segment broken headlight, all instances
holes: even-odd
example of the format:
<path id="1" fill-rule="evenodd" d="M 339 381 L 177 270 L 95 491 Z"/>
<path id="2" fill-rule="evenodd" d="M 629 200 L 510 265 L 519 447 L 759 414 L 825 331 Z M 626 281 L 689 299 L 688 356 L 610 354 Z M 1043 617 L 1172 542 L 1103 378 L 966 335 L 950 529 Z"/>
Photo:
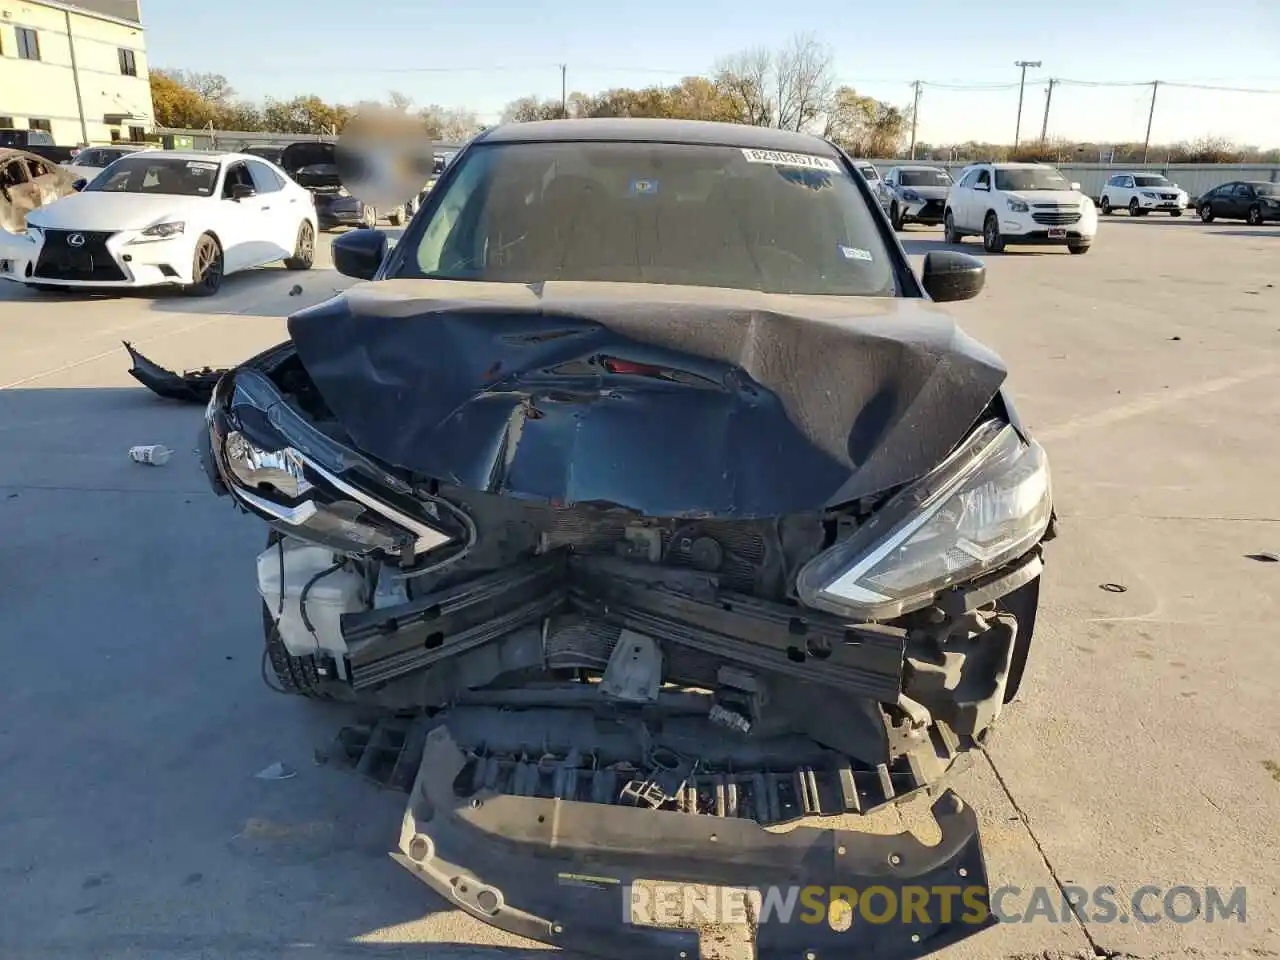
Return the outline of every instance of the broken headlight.
<path id="1" fill-rule="evenodd" d="M 231 395 L 224 399 L 220 388 L 206 411 L 212 448 L 225 484 L 236 499 L 290 535 L 346 554 L 363 555 L 377 550 L 409 560 L 449 542 L 453 538 L 415 515 L 421 510 L 411 499 L 411 487 L 316 429 L 281 397 L 268 379 L 253 371 L 239 371 L 229 386 Z M 368 480 L 383 494 L 375 497 L 365 489 Z M 403 501 L 399 506 L 387 499 Z"/>
<path id="2" fill-rule="evenodd" d="M 813 558 L 797 576 L 797 592 L 805 605 L 864 620 L 886 620 L 928 605 L 939 591 L 959 582 L 967 581 L 1019 557 L 1042 538 L 1049 524 L 1052 502 L 1047 456 L 1037 442 L 1025 443 L 1011 426 L 992 420 L 979 427 L 946 461 L 924 478 L 897 495 L 853 535 Z"/>

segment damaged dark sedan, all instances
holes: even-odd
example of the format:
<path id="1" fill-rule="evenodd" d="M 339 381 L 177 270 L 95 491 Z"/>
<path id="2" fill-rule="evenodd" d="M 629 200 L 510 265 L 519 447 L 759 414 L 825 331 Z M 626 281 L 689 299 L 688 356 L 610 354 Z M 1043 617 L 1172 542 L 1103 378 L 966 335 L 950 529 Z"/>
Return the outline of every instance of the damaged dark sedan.
<path id="1" fill-rule="evenodd" d="M 973 811 L 939 784 L 987 736 L 1020 685 L 1034 629 L 1043 546 L 1053 527 L 1049 466 L 1005 395 L 1005 366 L 932 302 L 973 297 L 984 283 L 982 262 L 953 251 L 930 253 L 918 278 L 849 158 L 821 138 L 776 130 L 680 121 L 576 120 L 507 125 L 482 134 L 461 151 L 393 250 L 378 230 L 354 231 L 333 244 L 337 268 L 368 282 L 289 318 L 290 339 L 222 376 L 207 407 L 203 451 L 214 488 L 272 527 L 257 566 L 269 665 L 284 690 L 419 717 L 399 861 L 453 904 L 505 930 L 585 953 L 664 958 L 699 956 L 696 931 L 626 924 L 625 893 L 637 878 L 743 887 L 796 884 L 859 889 L 987 881 Z M 759 957 L 923 956 L 990 924 L 933 914 L 877 925 L 762 924 L 755 937 Z M 942 835 L 934 846 L 814 820 L 781 834 L 763 827 L 801 819 L 863 814 L 927 789 Z"/>

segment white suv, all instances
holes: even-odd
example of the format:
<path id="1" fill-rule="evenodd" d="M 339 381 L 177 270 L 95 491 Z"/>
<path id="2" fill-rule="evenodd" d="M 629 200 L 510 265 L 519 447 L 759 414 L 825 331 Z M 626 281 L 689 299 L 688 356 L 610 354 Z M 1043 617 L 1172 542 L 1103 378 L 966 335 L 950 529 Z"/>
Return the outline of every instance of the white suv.
<path id="1" fill-rule="evenodd" d="M 944 215 L 944 243 L 959 243 L 965 235 L 981 235 L 986 252 L 1000 253 L 1007 243 L 1065 245 L 1073 255 L 1089 251 L 1097 230 L 1097 211 L 1091 199 L 1081 193 L 1078 183 L 1069 183 L 1057 169 L 1049 165 L 1029 163 L 980 163 L 967 167 L 948 193 Z"/>
<path id="2" fill-rule="evenodd" d="M 1152 210 L 1168 212 L 1173 217 L 1180 217 L 1190 201 L 1187 193 L 1162 175 L 1150 173 L 1125 173 L 1112 176 L 1104 186 L 1099 205 L 1102 215 L 1109 215 L 1113 210 L 1127 208 L 1131 216 L 1144 216 Z"/>

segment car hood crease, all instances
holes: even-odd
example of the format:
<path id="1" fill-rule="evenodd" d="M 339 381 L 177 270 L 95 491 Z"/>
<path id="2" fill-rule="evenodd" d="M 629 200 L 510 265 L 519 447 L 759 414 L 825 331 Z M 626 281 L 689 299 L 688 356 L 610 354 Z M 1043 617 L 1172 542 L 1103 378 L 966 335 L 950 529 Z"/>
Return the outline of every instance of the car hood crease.
<path id="1" fill-rule="evenodd" d="M 361 285 L 340 298 L 292 316 L 288 326 L 300 359 L 334 415 L 363 451 L 404 470 L 480 490 L 560 502 L 607 502 L 659 516 L 774 516 L 817 509 L 884 491 L 925 474 L 952 450 L 988 406 L 1006 376 L 1001 360 L 959 330 L 945 312 L 920 300 L 776 295 L 723 289 L 610 283 L 514 284 L 392 279 Z M 668 371 L 666 376 L 611 375 L 597 361 L 604 356 Z"/>

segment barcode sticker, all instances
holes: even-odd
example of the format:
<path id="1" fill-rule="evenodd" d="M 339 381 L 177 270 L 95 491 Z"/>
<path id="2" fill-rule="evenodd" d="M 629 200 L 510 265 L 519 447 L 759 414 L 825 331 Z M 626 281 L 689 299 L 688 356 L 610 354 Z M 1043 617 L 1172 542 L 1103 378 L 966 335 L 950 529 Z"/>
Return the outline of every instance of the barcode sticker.
<path id="1" fill-rule="evenodd" d="M 742 148 L 743 155 L 748 162 L 768 164 L 818 170 L 837 173 L 842 171 L 838 163 L 830 158 L 807 154 L 783 152 L 750 148 Z"/>

